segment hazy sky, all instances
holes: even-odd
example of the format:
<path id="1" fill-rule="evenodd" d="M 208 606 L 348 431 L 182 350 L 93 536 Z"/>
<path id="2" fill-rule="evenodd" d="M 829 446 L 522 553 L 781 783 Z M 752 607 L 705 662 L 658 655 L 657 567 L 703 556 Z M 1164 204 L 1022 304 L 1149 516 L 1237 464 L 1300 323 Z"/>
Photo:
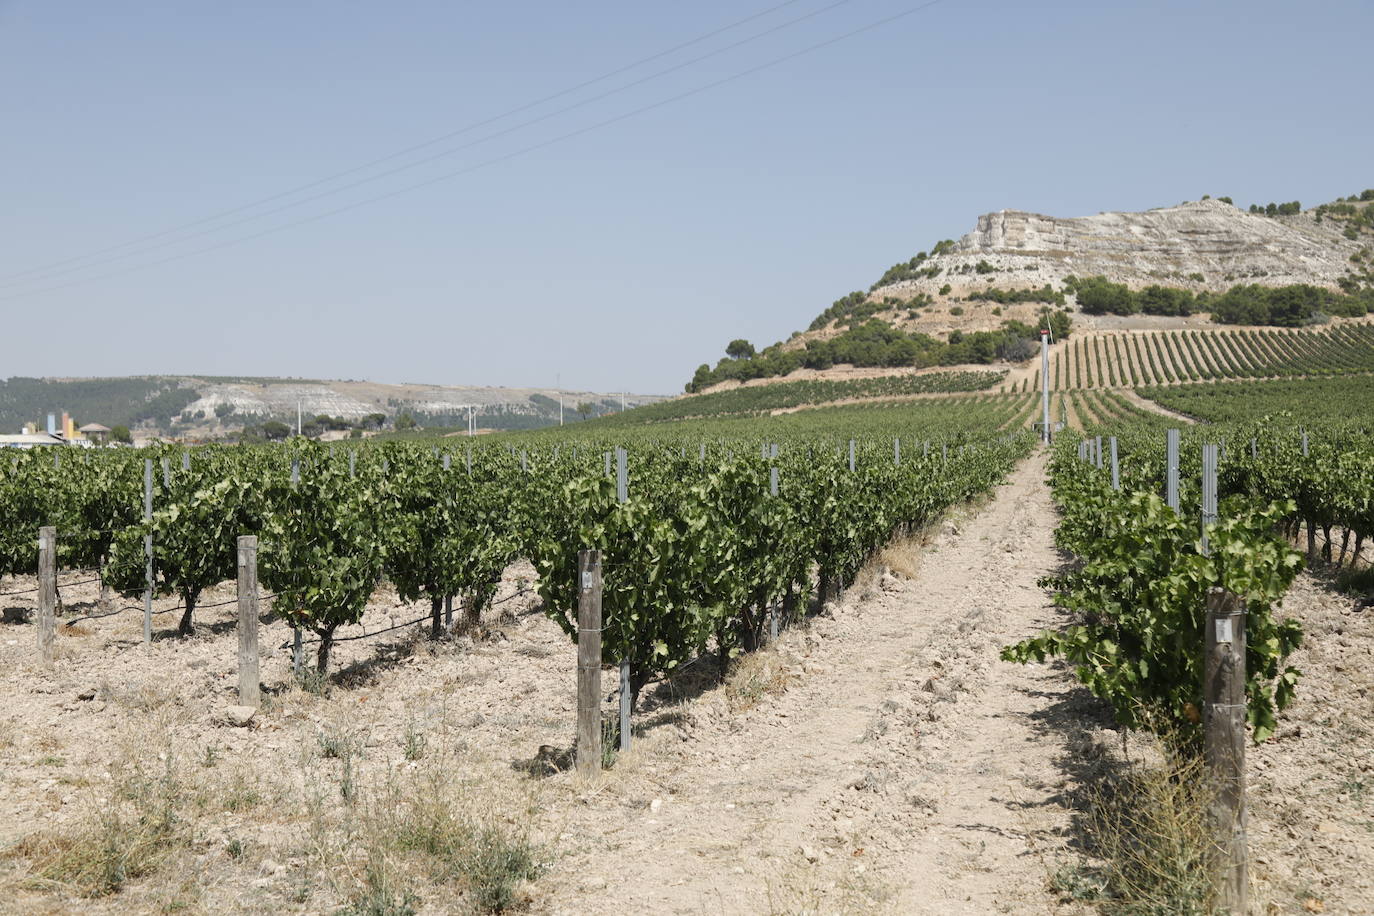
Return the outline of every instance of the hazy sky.
<path id="1" fill-rule="evenodd" d="M 969 230 L 980 212 L 1017 207 L 1065 216 L 1167 205 L 1211 193 L 1246 203 L 1298 199 L 1308 205 L 1374 186 L 1374 122 L 1368 117 L 1371 2 L 1003 2 L 868 0 L 633 2 L 266 0 L 0 0 L 0 376 L 165 373 L 285 375 L 464 384 L 540 385 L 671 393 L 738 335 L 762 345 L 803 327 L 836 297 L 872 282 L 892 263 Z M 343 178 L 220 217 L 564 91 L 772 8 L 749 22 L 591 85 Z M 673 102 L 694 90 L 911 9 L 909 16 Z M 442 152 L 434 161 L 284 210 L 268 212 Z M 316 216 L 424 182 L 426 186 L 314 220 Z M 559 110 L 637 81 L 641 83 L 559 114 Z"/>

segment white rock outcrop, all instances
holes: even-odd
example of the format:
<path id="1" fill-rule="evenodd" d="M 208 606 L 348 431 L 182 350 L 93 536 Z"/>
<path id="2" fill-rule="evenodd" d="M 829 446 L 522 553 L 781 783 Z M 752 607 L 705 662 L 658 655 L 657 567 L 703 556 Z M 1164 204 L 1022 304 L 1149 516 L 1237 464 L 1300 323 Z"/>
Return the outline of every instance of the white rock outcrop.
<path id="1" fill-rule="evenodd" d="M 1070 274 L 1082 277 L 1100 275 L 1136 288 L 1154 283 L 1200 290 L 1223 290 L 1236 283 L 1255 282 L 1273 286 L 1304 282 L 1333 288 L 1350 267 L 1349 257 L 1361 244 L 1343 238 L 1335 222 L 1319 223 L 1312 213 L 1276 218 L 1252 214 L 1219 200 L 1209 199 L 1141 212 L 1106 212 L 1084 217 L 1063 218 L 1015 210 L 1004 210 L 980 216 L 975 229 L 958 240 L 952 249 L 925 262 L 925 267 L 942 267 L 937 277 L 904 281 L 875 291 L 876 295 L 893 295 L 908 298 L 918 292 L 933 293 L 946 283 L 965 288 L 992 285 L 1008 288 L 1057 284 Z M 983 261 L 996 271 L 977 275 L 971 268 Z"/>

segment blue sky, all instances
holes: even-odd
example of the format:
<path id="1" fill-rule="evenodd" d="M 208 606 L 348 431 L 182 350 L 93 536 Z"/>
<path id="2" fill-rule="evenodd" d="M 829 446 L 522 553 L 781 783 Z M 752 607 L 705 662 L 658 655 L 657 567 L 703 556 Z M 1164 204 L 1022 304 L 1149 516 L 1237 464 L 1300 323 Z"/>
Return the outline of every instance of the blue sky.
<path id="1" fill-rule="evenodd" d="M 766 344 L 804 326 L 836 297 L 867 285 L 892 263 L 970 229 L 979 213 L 1010 207 L 1064 215 L 1168 205 L 1210 193 L 1247 203 L 1299 199 L 1308 205 L 1374 186 L 1374 124 L 1368 116 L 1367 36 L 1374 34 L 1374 5 L 1352 2 L 940 2 L 843 41 L 673 102 L 667 100 L 919 6 L 919 0 L 819 0 L 671 3 L 432 2 L 125 0 L 119 3 L 0 0 L 0 302 L 6 330 L 0 376 L 180 373 L 277 375 L 484 384 L 673 392 L 735 336 Z M 345 180 L 81 261 L 72 259 L 242 207 L 491 118 L 771 8 L 779 8 L 659 60 L 349 178 L 356 180 L 482 139 L 424 165 L 257 219 L 265 210 L 338 188 Z M 645 77 L 769 30 L 774 31 L 660 77 Z M 557 110 L 640 79 L 643 83 L 564 113 Z M 364 205 L 362 201 L 425 181 L 427 186 Z"/>

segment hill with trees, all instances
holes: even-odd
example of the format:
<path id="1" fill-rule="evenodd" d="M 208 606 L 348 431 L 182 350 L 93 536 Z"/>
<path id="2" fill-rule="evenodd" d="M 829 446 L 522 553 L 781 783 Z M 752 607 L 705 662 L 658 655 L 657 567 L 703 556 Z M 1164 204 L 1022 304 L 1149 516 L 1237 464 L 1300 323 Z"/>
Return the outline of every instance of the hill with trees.
<path id="1" fill-rule="evenodd" d="M 785 377 L 807 377 L 839 367 L 907 372 L 932 368 L 986 366 L 1013 369 L 1036 356 L 1040 328 L 1049 328 L 1056 343 L 1076 333 L 1111 330 L 1191 328 L 1215 324 L 1297 328 L 1323 325 L 1334 319 L 1359 319 L 1374 311 L 1374 189 L 1369 189 L 1304 211 L 1299 201 L 1236 206 L 1230 197 L 1212 197 L 1139 213 L 1107 212 L 1088 217 L 1060 218 L 1008 209 L 980 217 L 974 230 L 957 240 L 946 239 L 887 269 L 869 288 L 843 295 L 791 337 L 759 349 L 743 338 L 731 341 L 719 362 L 699 366 L 684 388 L 694 394 L 724 385 Z"/>

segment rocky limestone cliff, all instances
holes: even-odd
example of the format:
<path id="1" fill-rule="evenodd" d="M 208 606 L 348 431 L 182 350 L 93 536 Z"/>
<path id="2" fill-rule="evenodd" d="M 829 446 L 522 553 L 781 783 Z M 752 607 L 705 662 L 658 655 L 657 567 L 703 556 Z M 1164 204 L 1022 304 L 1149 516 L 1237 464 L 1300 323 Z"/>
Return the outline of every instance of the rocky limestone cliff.
<path id="1" fill-rule="evenodd" d="M 1222 291 L 1238 282 L 1255 282 L 1271 285 L 1307 283 L 1333 288 L 1350 267 L 1349 258 L 1362 244 L 1343 237 L 1336 222 L 1319 222 L 1311 212 L 1282 217 L 1255 215 L 1218 200 L 1204 200 L 1141 212 L 1106 212 L 1087 217 L 1063 218 L 1008 209 L 980 217 L 974 230 L 957 241 L 952 250 L 925 261 L 925 266 L 942 268 L 937 277 L 908 280 L 875 289 L 874 295 L 909 298 L 917 293 L 935 294 L 946 282 L 961 290 L 993 285 L 1008 288 L 1056 284 L 1070 274 L 1082 277 L 1100 275 L 1135 288 L 1155 283 L 1199 290 Z M 972 272 L 980 260 L 996 270 L 981 274 Z"/>

